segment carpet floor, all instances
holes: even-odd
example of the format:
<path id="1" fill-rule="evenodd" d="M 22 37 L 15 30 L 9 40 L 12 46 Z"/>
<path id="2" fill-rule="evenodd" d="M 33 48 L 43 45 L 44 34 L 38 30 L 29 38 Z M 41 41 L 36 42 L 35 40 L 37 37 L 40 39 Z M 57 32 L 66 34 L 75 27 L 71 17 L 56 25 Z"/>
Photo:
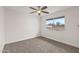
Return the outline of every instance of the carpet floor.
<path id="1" fill-rule="evenodd" d="M 3 53 L 79 53 L 79 48 L 78 48 L 64 44 L 50 39 L 42 37 L 35 37 L 37 38 L 28 39 L 30 40 L 25 40 L 13 43 L 9 44 L 7 44 L 4 46 Z"/>

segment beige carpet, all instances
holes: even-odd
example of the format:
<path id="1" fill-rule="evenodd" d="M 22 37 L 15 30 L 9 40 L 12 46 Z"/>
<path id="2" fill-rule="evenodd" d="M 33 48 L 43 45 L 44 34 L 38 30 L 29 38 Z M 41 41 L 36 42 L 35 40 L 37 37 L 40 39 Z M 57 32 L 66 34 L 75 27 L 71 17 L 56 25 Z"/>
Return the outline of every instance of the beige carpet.
<path id="1" fill-rule="evenodd" d="M 53 40 L 42 37 L 37 37 L 35 38 L 34 38 L 27 40 L 17 42 L 9 44 L 6 44 L 4 48 L 3 53 L 69 53 L 67 52 L 72 53 L 78 53 L 79 52 L 79 48 L 74 47 L 61 43 L 54 41 Z"/>

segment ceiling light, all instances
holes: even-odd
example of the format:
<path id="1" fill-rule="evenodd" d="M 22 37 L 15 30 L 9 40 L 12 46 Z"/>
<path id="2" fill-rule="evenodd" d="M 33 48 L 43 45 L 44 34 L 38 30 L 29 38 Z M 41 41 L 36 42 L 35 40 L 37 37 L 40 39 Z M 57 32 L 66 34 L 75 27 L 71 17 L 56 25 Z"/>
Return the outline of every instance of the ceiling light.
<path id="1" fill-rule="evenodd" d="M 41 13 L 41 10 L 38 10 L 37 13 Z"/>

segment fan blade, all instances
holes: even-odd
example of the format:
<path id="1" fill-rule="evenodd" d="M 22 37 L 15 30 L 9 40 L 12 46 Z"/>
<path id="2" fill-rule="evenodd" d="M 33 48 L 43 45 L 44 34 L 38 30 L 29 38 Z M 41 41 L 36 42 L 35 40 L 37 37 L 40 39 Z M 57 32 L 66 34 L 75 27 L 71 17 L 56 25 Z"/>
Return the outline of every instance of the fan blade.
<path id="1" fill-rule="evenodd" d="M 44 13 L 50 14 L 48 13 L 50 12 L 45 11 L 41 11 Z"/>
<path id="2" fill-rule="evenodd" d="M 38 9 L 40 9 L 40 6 L 38 6 Z"/>
<path id="3" fill-rule="evenodd" d="M 37 12 L 35 11 L 31 12 L 29 13 L 31 14 Z"/>
<path id="4" fill-rule="evenodd" d="M 28 7 L 34 10 L 38 10 L 32 7 Z"/>
<path id="5" fill-rule="evenodd" d="M 47 8 L 47 6 L 45 6 L 40 9 L 43 10 Z"/>

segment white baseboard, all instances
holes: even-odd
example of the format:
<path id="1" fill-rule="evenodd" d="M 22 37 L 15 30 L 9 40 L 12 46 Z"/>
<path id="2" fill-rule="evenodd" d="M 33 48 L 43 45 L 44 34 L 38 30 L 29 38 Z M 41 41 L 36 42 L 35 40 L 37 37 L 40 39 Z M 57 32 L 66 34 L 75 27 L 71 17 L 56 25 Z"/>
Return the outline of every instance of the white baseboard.
<path id="1" fill-rule="evenodd" d="M 8 44 L 20 41 L 25 40 L 26 40 L 37 37 L 37 35 L 33 35 L 29 36 L 27 38 L 27 36 L 23 38 L 18 39 L 11 41 L 4 42 L 6 43 L 4 44 Z"/>
<path id="2" fill-rule="evenodd" d="M 42 34 L 42 37 L 46 37 L 46 38 L 54 40 L 65 44 L 72 46 L 79 48 L 79 45 L 73 44 L 69 42 L 64 41 L 56 40 L 50 37 L 44 36 Z"/>

